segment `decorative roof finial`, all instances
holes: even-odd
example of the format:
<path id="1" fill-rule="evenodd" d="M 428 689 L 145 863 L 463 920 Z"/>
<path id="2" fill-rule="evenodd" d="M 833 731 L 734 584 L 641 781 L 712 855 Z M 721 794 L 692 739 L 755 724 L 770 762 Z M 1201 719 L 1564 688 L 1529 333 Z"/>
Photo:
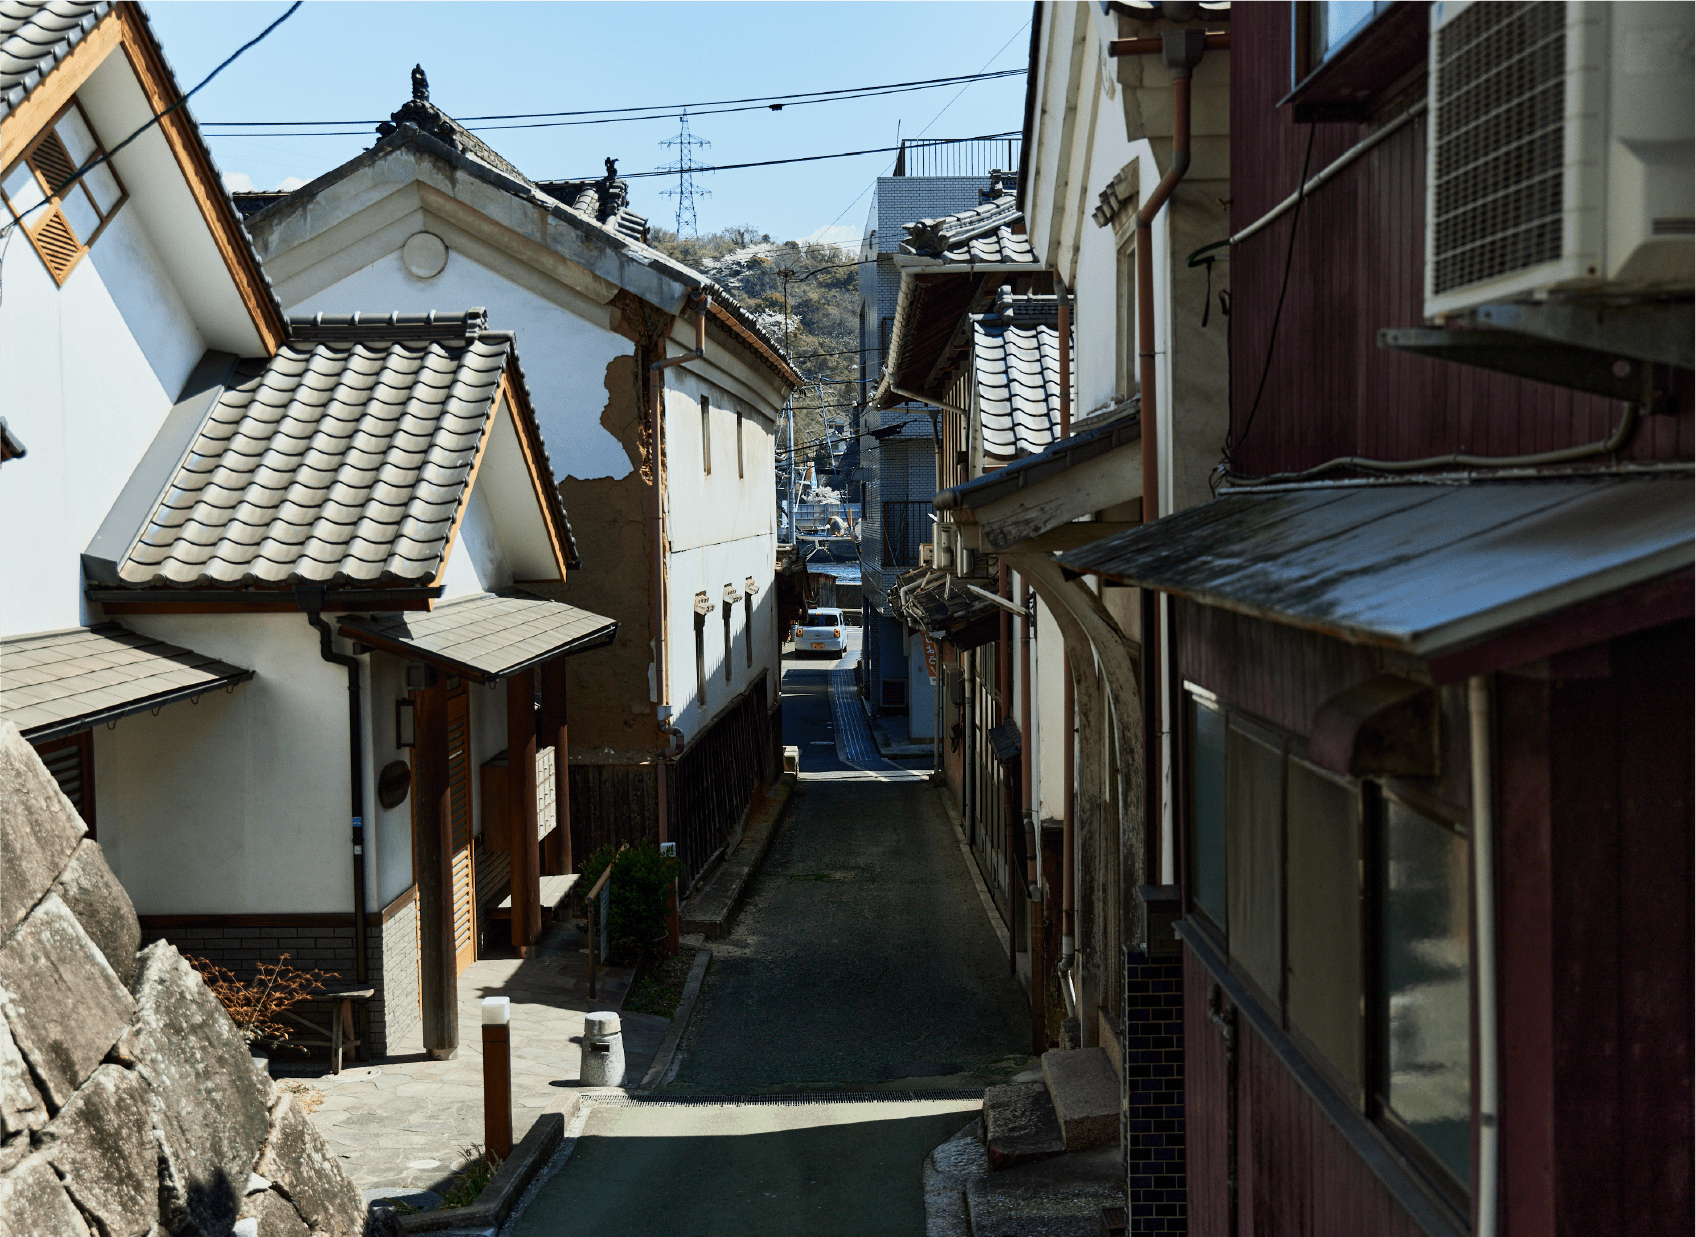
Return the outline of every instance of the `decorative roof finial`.
<path id="1" fill-rule="evenodd" d="M 607 157 L 604 161 L 606 169 L 606 179 L 609 181 L 616 179 L 616 159 L 612 157 Z"/>
<path id="2" fill-rule="evenodd" d="M 429 98 L 429 87 L 427 77 L 420 64 L 416 64 L 411 73 L 412 97 L 414 101 L 427 102 Z"/>

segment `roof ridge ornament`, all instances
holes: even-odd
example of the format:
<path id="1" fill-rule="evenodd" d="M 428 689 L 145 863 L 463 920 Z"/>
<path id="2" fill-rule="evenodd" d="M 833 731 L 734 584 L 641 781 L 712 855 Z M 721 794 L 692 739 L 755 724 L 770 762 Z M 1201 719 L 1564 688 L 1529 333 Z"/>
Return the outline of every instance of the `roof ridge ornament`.
<path id="1" fill-rule="evenodd" d="M 419 63 L 415 65 L 411 73 L 412 100 L 418 102 L 429 102 L 429 86 L 426 74 Z"/>

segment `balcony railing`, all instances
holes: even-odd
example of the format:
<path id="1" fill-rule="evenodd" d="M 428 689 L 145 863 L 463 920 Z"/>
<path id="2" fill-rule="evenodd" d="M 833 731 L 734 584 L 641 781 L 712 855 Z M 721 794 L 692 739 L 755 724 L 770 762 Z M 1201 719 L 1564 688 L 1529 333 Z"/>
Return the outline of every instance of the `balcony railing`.
<path id="1" fill-rule="evenodd" d="M 888 569 L 909 569 L 920 565 L 920 546 L 931 541 L 932 522 L 930 518 L 933 507 L 931 500 L 883 501 L 881 546 L 883 553 L 883 566 Z"/>

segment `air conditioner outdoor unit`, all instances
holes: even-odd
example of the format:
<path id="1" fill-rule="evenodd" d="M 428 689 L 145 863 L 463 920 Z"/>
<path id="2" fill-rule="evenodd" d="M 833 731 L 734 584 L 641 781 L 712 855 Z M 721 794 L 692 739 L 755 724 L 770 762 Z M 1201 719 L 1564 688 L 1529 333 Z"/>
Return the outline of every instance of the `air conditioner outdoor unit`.
<path id="1" fill-rule="evenodd" d="M 1693 191 L 1693 6 L 1685 3 L 1503 2 L 1499 0 L 1440 0 L 1431 10 L 1424 314 L 1434 319 L 1491 303 L 1566 295 L 1634 298 L 1691 292 L 1696 195 Z"/>

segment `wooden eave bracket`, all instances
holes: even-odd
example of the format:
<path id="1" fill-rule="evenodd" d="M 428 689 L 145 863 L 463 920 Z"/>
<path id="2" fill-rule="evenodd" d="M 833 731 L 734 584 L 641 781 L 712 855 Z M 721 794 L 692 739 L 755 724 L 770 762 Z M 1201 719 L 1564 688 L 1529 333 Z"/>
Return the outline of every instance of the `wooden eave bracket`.
<path id="1" fill-rule="evenodd" d="M 1436 691 L 1428 684 L 1385 673 L 1329 698 L 1315 713 L 1308 741 L 1308 757 L 1321 767 L 1346 776 L 1392 776 L 1433 777 L 1439 773 L 1439 729 Z"/>

